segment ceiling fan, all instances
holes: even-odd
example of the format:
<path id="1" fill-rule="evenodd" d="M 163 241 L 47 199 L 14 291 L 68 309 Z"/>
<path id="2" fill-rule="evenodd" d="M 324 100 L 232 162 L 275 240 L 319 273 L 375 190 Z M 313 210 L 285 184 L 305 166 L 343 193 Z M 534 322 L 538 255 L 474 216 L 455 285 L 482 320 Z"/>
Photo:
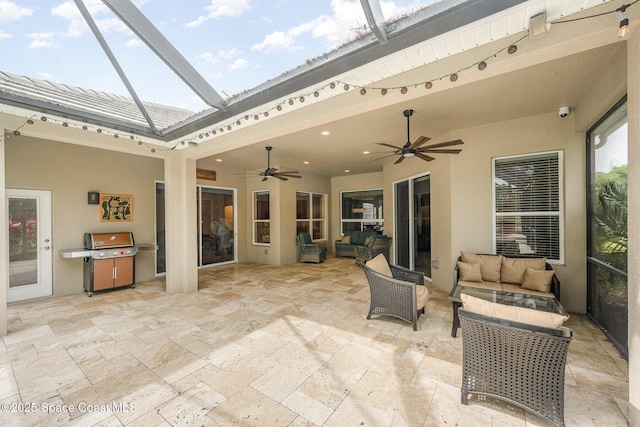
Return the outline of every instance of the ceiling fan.
<path id="1" fill-rule="evenodd" d="M 268 154 L 268 167 L 263 171 L 258 174 L 263 177 L 262 181 L 266 181 L 269 178 L 273 177 L 281 180 L 286 182 L 290 178 L 301 178 L 298 171 L 284 171 L 278 172 L 278 168 L 270 168 L 270 153 L 273 147 L 269 146 L 265 146 L 266 150 Z"/>
<path id="2" fill-rule="evenodd" d="M 407 119 L 407 142 L 401 147 L 385 143 L 376 143 L 378 144 L 395 149 L 392 155 L 398 155 L 400 156 L 394 164 L 397 164 L 403 161 L 405 157 L 410 157 L 414 156 L 426 161 L 431 161 L 436 159 L 426 154 L 427 153 L 458 154 L 463 150 L 459 149 L 447 149 L 441 148 L 450 146 L 463 144 L 463 141 L 459 139 L 430 145 L 423 147 L 423 144 L 430 140 L 430 137 L 420 136 L 415 142 L 411 143 L 409 132 L 410 132 L 410 117 L 414 114 L 412 109 L 403 110 L 403 114 Z"/>

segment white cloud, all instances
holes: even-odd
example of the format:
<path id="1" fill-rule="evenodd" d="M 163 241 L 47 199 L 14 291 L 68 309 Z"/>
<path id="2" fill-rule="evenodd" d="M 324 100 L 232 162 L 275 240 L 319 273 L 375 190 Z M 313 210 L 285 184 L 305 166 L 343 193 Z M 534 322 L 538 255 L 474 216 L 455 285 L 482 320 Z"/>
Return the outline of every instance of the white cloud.
<path id="1" fill-rule="evenodd" d="M 229 66 L 229 69 L 233 71 L 243 69 L 249 67 L 250 63 L 246 60 L 242 58 L 240 58 L 236 60 Z"/>
<path id="2" fill-rule="evenodd" d="M 145 45 L 140 39 L 135 38 L 128 40 L 125 44 L 125 46 L 134 48 L 141 47 L 145 46 Z"/>
<path id="3" fill-rule="evenodd" d="M 22 7 L 17 4 L 13 2 L 4 0 L 0 0 L 0 22 L 8 22 L 12 21 L 19 20 L 24 17 L 30 16 L 33 14 L 34 10 L 30 8 Z"/>
<path id="4" fill-rule="evenodd" d="M 201 54 L 200 53 L 199 58 L 208 64 L 215 64 L 219 62 L 212 53 L 208 52 L 205 52 Z"/>
<path id="5" fill-rule="evenodd" d="M 69 26 L 65 35 L 69 37 L 81 37 L 90 32 L 90 30 L 84 18 L 73 1 L 66 1 L 51 9 L 51 15 L 69 20 Z M 106 33 L 127 33 L 132 34 L 128 27 L 118 18 L 111 16 L 104 18 L 99 17 L 109 13 L 108 8 L 100 2 L 89 2 L 86 6 L 90 14 L 101 32 Z"/>
<path id="6" fill-rule="evenodd" d="M 250 9 L 250 4 L 251 0 L 210 0 L 211 4 L 205 8 L 206 14 L 199 16 L 197 19 L 186 24 L 187 27 L 196 27 L 211 19 L 218 19 L 225 16 L 232 17 L 239 16 Z"/>
<path id="7" fill-rule="evenodd" d="M 0 31 L 0 41 L 7 39 L 12 37 L 12 35 L 4 32 L 1 28 Z"/>
<path id="8" fill-rule="evenodd" d="M 43 33 L 31 33 L 28 37 L 32 40 L 28 47 L 29 49 L 44 48 L 51 48 L 60 46 L 55 41 L 55 33 L 49 32 L 45 32 Z"/>
<path id="9" fill-rule="evenodd" d="M 217 55 L 225 59 L 230 59 L 234 57 L 242 54 L 242 52 L 235 48 L 231 48 L 233 49 L 225 50 L 219 50 Z"/>
<path id="10" fill-rule="evenodd" d="M 261 43 L 255 44 L 251 47 L 251 50 L 269 53 L 276 52 L 291 52 L 303 48 L 299 46 L 295 46 L 297 36 L 290 34 L 290 32 L 285 33 L 280 31 L 276 31 L 266 36 Z"/>

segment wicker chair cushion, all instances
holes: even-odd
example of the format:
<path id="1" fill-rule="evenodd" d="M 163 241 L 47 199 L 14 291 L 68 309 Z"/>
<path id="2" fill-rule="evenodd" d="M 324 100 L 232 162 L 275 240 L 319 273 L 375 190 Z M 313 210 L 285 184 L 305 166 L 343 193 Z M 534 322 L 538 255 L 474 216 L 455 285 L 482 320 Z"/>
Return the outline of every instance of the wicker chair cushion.
<path id="1" fill-rule="evenodd" d="M 470 282 L 482 282 L 482 278 L 481 267 L 479 263 L 470 263 L 459 261 L 457 261 L 457 265 L 459 273 L 459 280 Z"/>
<path id="2" fill-rule="evenodd" d="M 428 290 L 425 286 L 421 285 L 417 285 L 415 286 L 416 292 L 416 309 L 419 311 L 426 306 L 426 304 L 429 298 L 429 294 Z"/>
<path id="3" fill-rule="evenodd" d="M 540 270 L 529 268 L 527 268 L 522 285 L 523 290 L 524 289 L 547 293 L 550 292 L 551 282 L 554 272 L 553 270 Z"/>
<path id="4" fill-rule="evenodd" d="M 376 272 L 384 275 L 388 277 L 393 277 L 391 270 L 387 261 L 386 257 L 381 253 L 372 259 L 368 261 L 366 261 L 366 265 L 372 270 Z"/>
<path id="5" fill-rule="evenodd" d="M 523 283 L 526 270 L 530 268 L 537 270 L 545 270 L 546 258 L 517 258 L 503 257 L 501 263 L 501 283 L 509 283 L 521 285 Z"/>
<path id="6" fill-rule="evenodd" d="M 461 292 L 460 296 L 465 310 L 497 318 L 514 321 L 522 323 L 550 328 L 560 328 L 569 317 L 555 313 L 540 311 L 532 309 L 495 303 L 476 298 Z"/>
<path id="7" fill-rule="evenodd" d="M 502 255 L 483 255 L 465 252 L 461 252 L 461 261 L 468 263 L 479 263 L 481 268 L 482 277 L 483 281 L 500 283 L 501 279 L 501 267 Z"/>

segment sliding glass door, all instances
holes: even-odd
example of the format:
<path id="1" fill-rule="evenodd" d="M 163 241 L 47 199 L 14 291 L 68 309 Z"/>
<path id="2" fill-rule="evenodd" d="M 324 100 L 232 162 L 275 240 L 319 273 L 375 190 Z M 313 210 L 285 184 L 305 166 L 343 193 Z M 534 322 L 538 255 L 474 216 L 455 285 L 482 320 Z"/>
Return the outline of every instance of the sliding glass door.
<path id="1" fill-rule="evenodd" d="M 430 175 L 424 175 L 394 183 L 394 194 L 395 228 L 394 232 L 396 264 L 418 271 L 424 272 L 427 277 L 431 277 L 431 224 Z"/>

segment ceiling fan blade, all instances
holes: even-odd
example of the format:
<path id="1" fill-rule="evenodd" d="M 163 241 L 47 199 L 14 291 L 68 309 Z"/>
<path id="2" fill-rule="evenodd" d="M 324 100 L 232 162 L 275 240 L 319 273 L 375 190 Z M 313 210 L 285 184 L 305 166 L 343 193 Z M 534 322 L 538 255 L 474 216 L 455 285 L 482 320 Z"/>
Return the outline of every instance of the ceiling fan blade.
<path id="1" fill-rule="evenodd" d="M 265 175 L 261 181 L 263 182 L 268 180 L 268 177 L 266 176 Z"/>
<path id="2" fill-rule="evenodd" d="M 400 147 L 392 145 L 385 143 L 378 143 L 376 144 L 386 146 L 392 148 L 396 150 L 402 150 L 402 147 Z"/>
<path id="3" fill-rule="evenodd" d="M 392 154 L 391 154 L 378 158 L 372 160 L 369 162 L 372 162 L 388 158 L 388 157 L 392 157 L 398 155 L 394 153 Z"/>
<path id="4" fill-rule="evenodd" d="M 428 162 L 429 161 L 435 160 L 435 158 L 430 156 L 425 155 L 420 153 L 416 153 L 415 156 L 419 158 Z"/>
<path id="5" fill-rule="evenodd" d="M 403 155 L 401 155 L 395 163 L 394 161 L 394 164 L 398 164 L 402 162 L 404 160 L 405 156 Z"/>
<path id="6" fill-rule="evenodd" d="M 419 150 L 416 152 L 423 153 L 434 153 L 453 154 L 457 154 L 461 152 L 463 150 L 459 149 L 433 149 L 426 147 L 424 148 Z"/>
<path id="7" fill-rule="evenodd" d="M 418 148 L 431 139 L 431 138 L 423 136 L 420 136 L 411 146 L 410 148 L 412 149 L 416 149 Z"/>
<path id="8" fill-rule="evenodd" d="M 273 174 L 272 177 L 273 177 L 280 180 L 285 181 L 289 180 L 287 179 L 289 178 L 284 177 L 279 174 L 275 173 L 277 174 Z"/>
<path id="9" fill-rule="evenodd" d="M 422 148 L 438 148 L 450 146 L 455 145 L 459 145 L 464 144 L 462 140 L 458 139 L 458 140 L 447 141 L 445 142 L 433 144 Z"/>
<path id="10" fill-rule="evenodd" d="M 290 174 L 296 175 L 300 173 L 299 171 L 280 171 L 282 172 L 277 172 L 278 174 L 283 175 L 292 175 Z"/>

